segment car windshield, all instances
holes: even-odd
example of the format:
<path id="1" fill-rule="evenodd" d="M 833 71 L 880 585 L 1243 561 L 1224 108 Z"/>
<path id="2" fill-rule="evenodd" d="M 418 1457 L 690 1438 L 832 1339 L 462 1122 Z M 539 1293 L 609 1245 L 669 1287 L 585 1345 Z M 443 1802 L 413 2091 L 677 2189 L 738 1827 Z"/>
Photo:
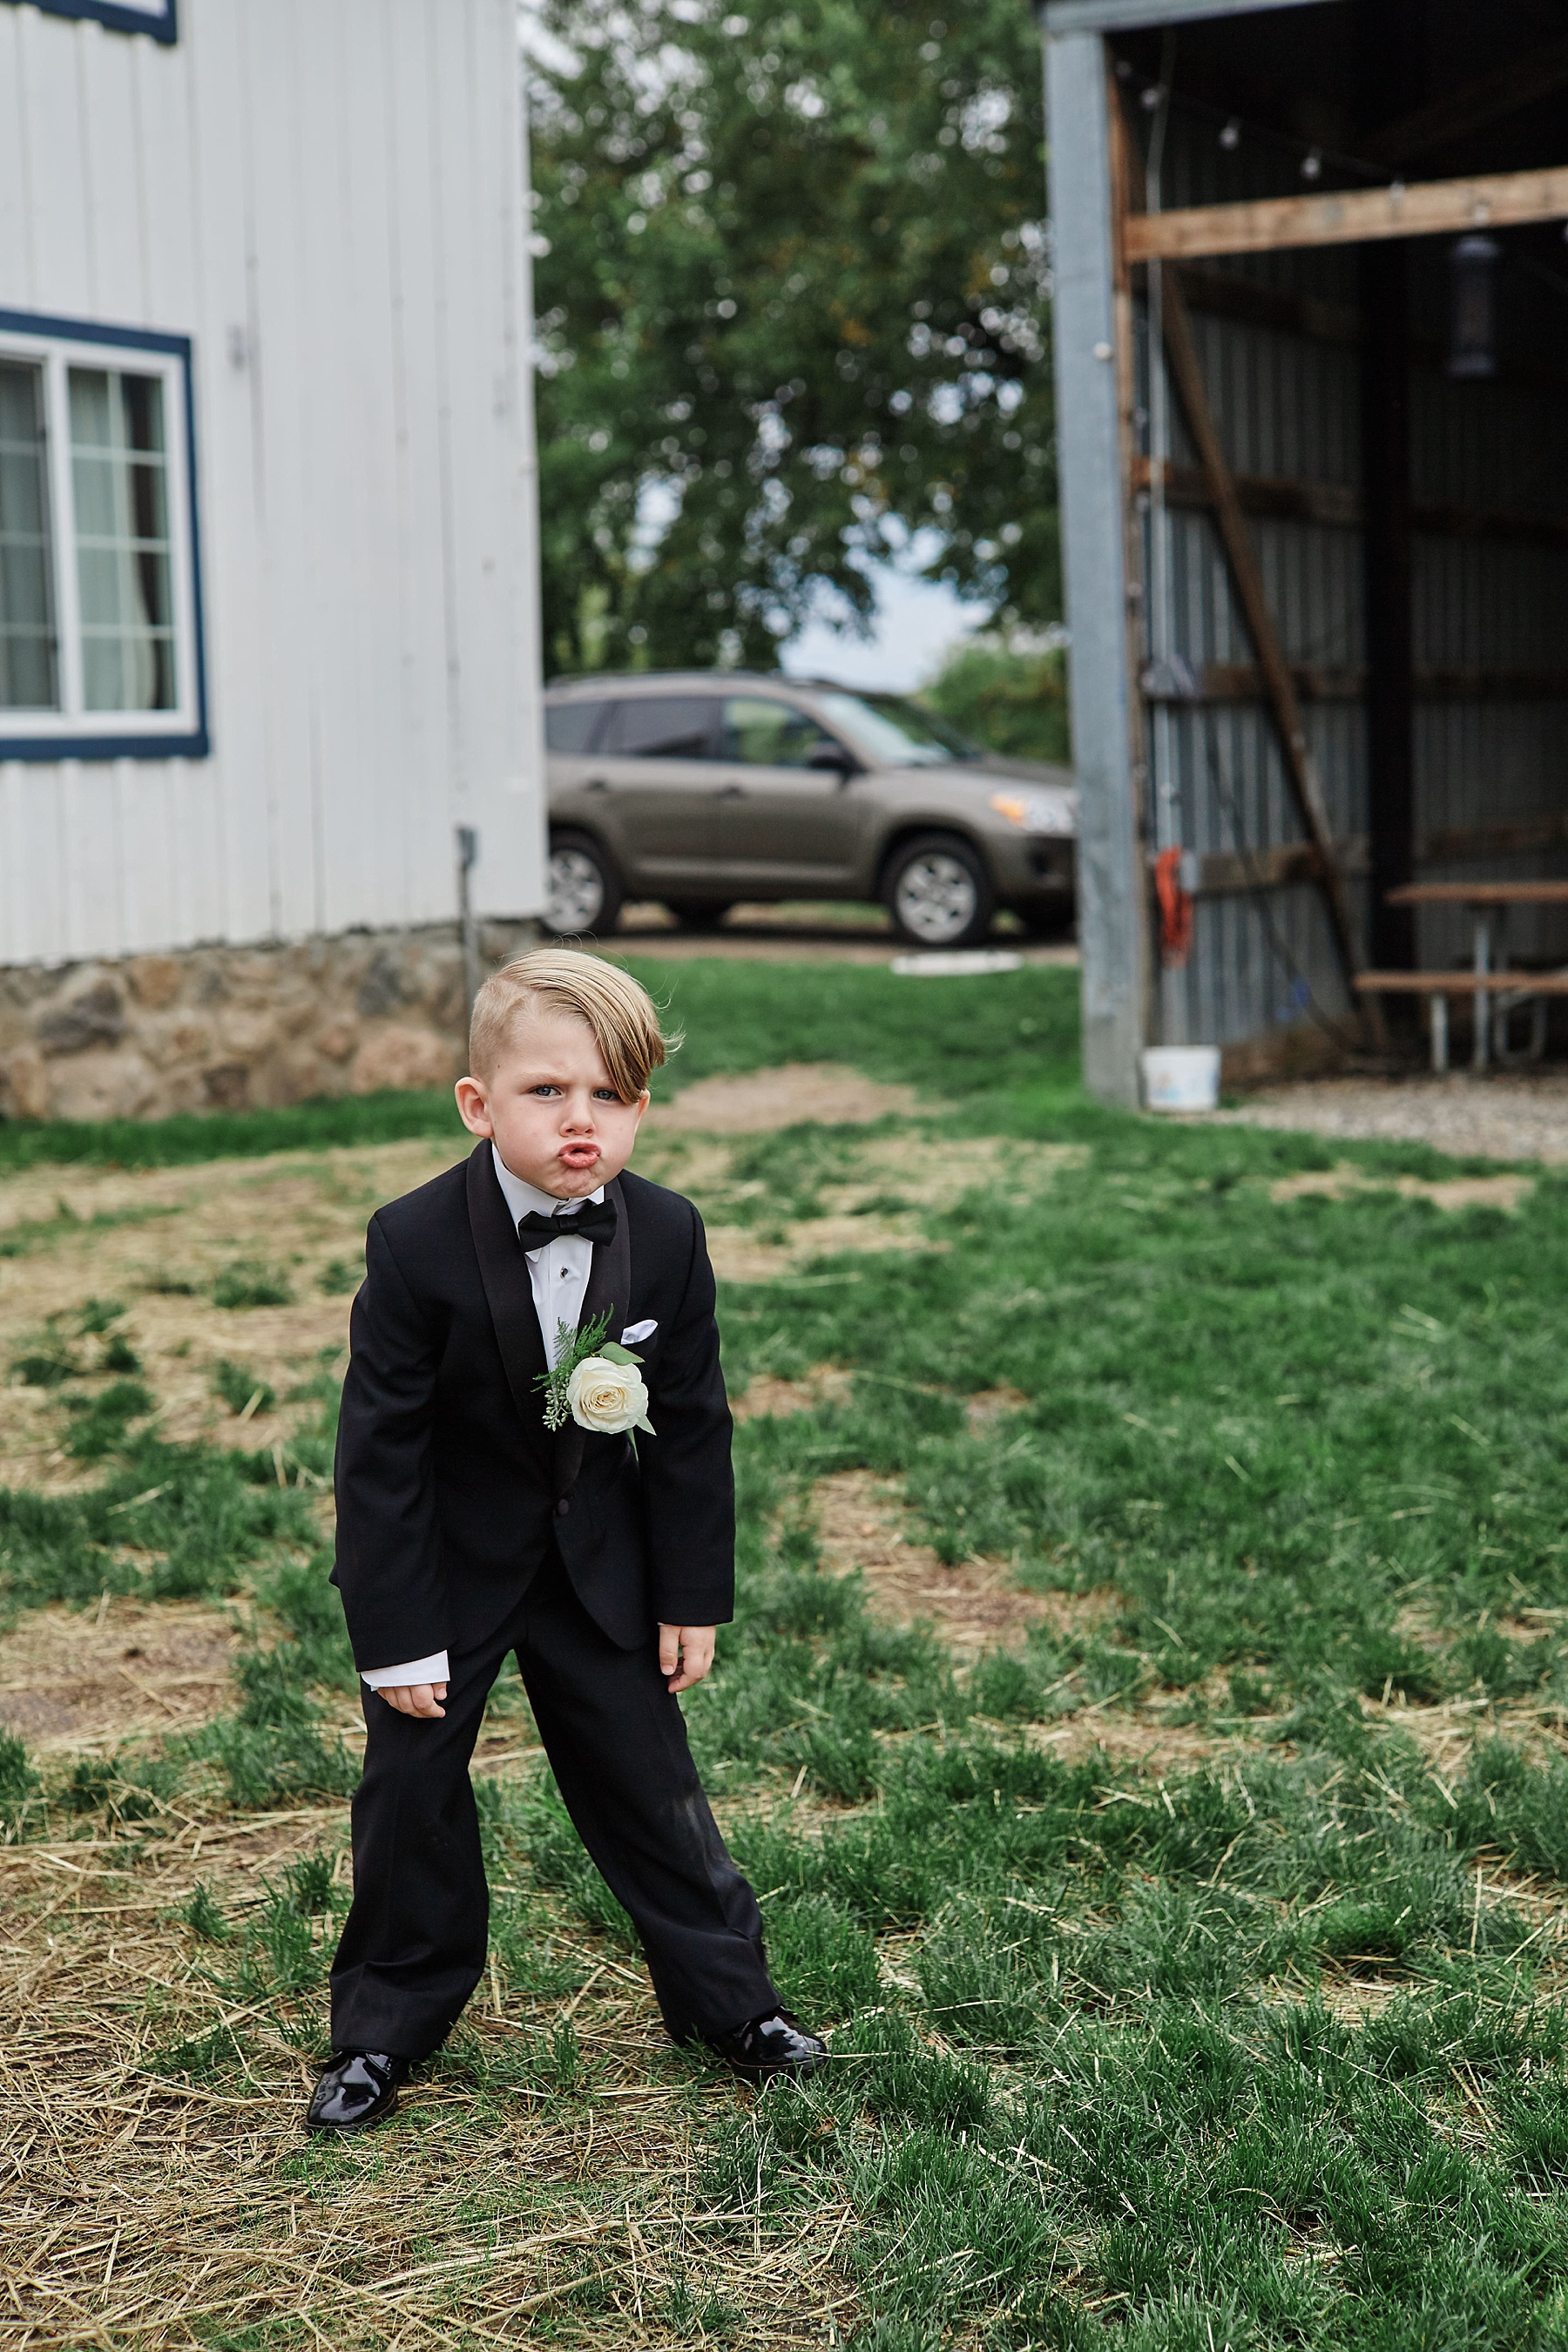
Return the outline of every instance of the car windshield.
<path id="1" fill-rule="evenodd" d="M 894 765 L 932 765 L 971 761 L 982 756 L 977 747 L 948 722 L 913 702 L 893 695 L 849 693 L 832 689 L 818 697 L 822 711 L 863 753 Z"/>

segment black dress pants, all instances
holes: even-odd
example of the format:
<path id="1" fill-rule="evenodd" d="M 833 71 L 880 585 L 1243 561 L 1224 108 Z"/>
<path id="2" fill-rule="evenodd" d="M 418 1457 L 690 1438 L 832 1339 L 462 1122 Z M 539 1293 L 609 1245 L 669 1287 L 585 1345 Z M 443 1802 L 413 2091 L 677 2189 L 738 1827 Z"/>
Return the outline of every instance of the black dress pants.
<path id="1" fill-rule="evenodd" d="M 366 1687 L 362 1690 L 368 1734 L 363 1777 L 353 1802 L 353 1900 L 331 1974 L 333 2049 L 372 2049 L 419 2060 L 442 2043 L 481 1977 L 488 1951 L 489 1900 L 469 1765 L 489 1688 L 513 1649 L 561 1795 L 593 1861 L 636 1925 L 665 2020 L 677 2037 L 727 2032 L 779 2006 L 764 1959 L 758 1904 L 724 1846 L 689 1752 L 682 1713 L 659 1671 L 655 1640 L 629 1654 L 611 1643 L 584 1611 L 552 1548 L 516 1609 L 484 1645 L 452 1657 L 443 1720 L 409 1718 Z"/>

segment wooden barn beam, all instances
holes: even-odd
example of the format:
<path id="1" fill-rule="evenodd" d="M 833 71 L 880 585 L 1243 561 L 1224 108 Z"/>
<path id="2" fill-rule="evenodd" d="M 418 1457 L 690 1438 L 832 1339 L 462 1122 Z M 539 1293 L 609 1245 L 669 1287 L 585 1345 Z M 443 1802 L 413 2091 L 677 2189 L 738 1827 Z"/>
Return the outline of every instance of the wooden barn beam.
<path id="1" fill-rule="evenodd" d="M 1243 511 L 1251 516 L 1359 530 L 1365 520 L 1362 491 L 1349 485 L 1320 480 L 1237 474 L 1233 478 Z M 1558 546 L 1568 544 L 1568 514 L 1534 514 L 1428 501 L 1411 502 L 1411 529 L 1431 537 Z M 1167 464 L 1164 469 L 1164 494 L 1170 506 L 1205 509 L 1212 504 L 1207 475 L 1196 466 Z M 1150 488 L 1152 477 L 1152 460 L 1140 455 L 1133 460 L 1131 480 L 1135 491 Z"/>
<path id="2" fill-rule="evenodd" d="M 1164 339 L 1172 376 L 1213 496 L 1216 521 L 1238 600 L 1256 651 L 1288 776 L 1307 835 L 1320 859 L 1320 881 L 1339 961 L 1352 988 L 1360 964 L 1352 919 L 1327 808 L 1308 748 L 1293 677 L 1268 606 L 1262 574 L 1210 407 L 1185 302 L 1176 283 L 1168 282 L 1164 290 Z M 1368 1013 L 1374 1034 L 1379 1027 L 1375 999 L 1369 1002 Z"/>
<path id="3" fill-rule="evenodd" d="M 1129 216 L 1124 230 L 1126 257 L 1134 264 L 1160 257 L 1178 261 L 1204 256 L 1352 244 L 1431 235 L 1443 235 L 1568 218 L 1568 166 L 1370 190 L 1267 199 Z"/>

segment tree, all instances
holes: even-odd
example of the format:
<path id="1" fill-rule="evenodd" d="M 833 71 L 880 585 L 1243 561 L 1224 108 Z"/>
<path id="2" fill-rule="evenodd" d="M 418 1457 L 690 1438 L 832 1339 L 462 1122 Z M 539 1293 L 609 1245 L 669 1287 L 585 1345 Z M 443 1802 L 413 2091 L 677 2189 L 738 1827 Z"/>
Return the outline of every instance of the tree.
<path id="1" fill-rule="evenodd" d="M 862 563 L 934 527 L 941 551 L 929 567 L 1010 621 L 1047 622 L 1058 614 L 1058 558 L 1037 39 L 1024 0 L 969 0 L 948 19 L 897 0 L 753 0 L 730 14 L 721 0 L 539 0 L 531 47 L 546 657 L 551 669 L 740 661 L 766 667 L 824 590 L 851 617 L 871 609 Z"/>
<path id="2" fill-rule="evenodd" d="M 924 687 L 920 698 L 987 748 L 1012 757 L 1070 764 L 1071 743 L 1065 656 L 1061 644 L 986 634 L 967 638 L 952 651 L 934 677 Z"/>

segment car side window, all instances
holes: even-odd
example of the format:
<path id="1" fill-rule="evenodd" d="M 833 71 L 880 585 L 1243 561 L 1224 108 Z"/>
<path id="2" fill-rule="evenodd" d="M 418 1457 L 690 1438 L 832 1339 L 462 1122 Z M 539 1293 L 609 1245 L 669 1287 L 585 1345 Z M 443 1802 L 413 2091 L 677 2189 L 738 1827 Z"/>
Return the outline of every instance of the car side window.
<path id="1" fill-rule="evenodd" d="M 719 703 L 717 697 L 651 696 L 619 698 L 612 706 L 608 725 L 597 748 L 608 756 L 696 760 L 712 759 L 717 753 Z"/>
<path id="2" fill-rule="evenodd" d="M 805 712 L 780 699 L 735 696 L 727 698 L 724 705 L 723 743 L 725 759 L 748 764 L 798 768 L 809 765 L 813 752 L 822 747 L 837 749 L 837 743 Z"/>
<path id="3" fill-rule="evenodd" d="M 603 698 L 545 704 L 545 734 L 547 750 L 564 755 L 583 755 L 591 750 L 608 706 Z"/>

